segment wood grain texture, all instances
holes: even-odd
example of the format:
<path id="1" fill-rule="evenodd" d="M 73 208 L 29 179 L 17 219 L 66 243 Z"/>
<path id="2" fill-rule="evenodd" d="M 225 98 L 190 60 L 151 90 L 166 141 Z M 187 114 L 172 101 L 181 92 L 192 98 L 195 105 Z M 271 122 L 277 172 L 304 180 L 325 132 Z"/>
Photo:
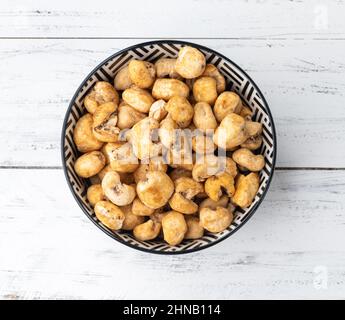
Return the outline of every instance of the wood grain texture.
<path id="1" fill-rule="evenodd" d="M 177 299 L 242 299 L 345 298 L 344 242 L 345 226 L 345 169 L 345 130 L 344 85 L 345 65 L 345 2 L 341 0 L 320 1 L 316 0 L 281 1 L 277 0 L 188 0 L 164 4 L 158 0 L 116 2 L 109 0 L 93 2 L 59 0 L 53 4 L 43 0 L 1 0 L 0 5 L 0 111 L 0 290 L 0 299 L 58 298 Z M 267 197 L 251 220 L 233 236 L 218 245 L 197 253 L 178 256 L 164 256 L 141 253 L 117 243 L 99 230 L 84 216 L 69 191 L 60 166 L 60 135 L 63 117 L 73 93 L 87 74 L 102 60 L 124 47 L 155 38 L 178 38 L 190 40 L 210 47 L 224 54 L 243 67 L 261 88 L 271 107 L 278 132 L 278 166 L 290 169 L 277 171 Z M 326 289 L 318 287 L 319 270 L 326 271 Z M 305 166 L 312 170 L 294 170 Z M 335 167 L 340 170 L 316 170 Z"/>
<path id="2" fill-rule="evenodd" d="M 228 239 L 213 247 L 197 253 L 178 256 L 165 256 L 142 253 L 119 244 L 101 232 L 87 219 L 74 201 L 67 187 L 62 170 L 0 170 L 0 177 L 3 182 L 0 186 L 0 298 L 10 299 L 47 298 L 105 298 L 127 299 L 132 298 L 159 299 L 175 299 L 202 298 L 215 299 L 238 298 L 287 298 L 345 298 L 344 266 L 345 262 L 343 241 L 345 229 L 345 171 L 277 171 L 267 197 L 253 217 L 242 229 Z M 318 268 L 326 268 L 328 274 L 327 289 L 318 289 L 314 286 Z"/>
<path id="3" fill-rule="evenodd" d="M 204 39 L 196 41 L 220 52 L 232 59 L 245 69 L 261 88 L 272 110 L 278 134 L 278 158 L 277 165 L 283 167 L 345 167 L 345 150 L 344 145 L 345 125 L 344 90 L 345 65 L 343 59 L 345 48 L 345 41 L 287 40 L 211 40 Z M 110 55 L 125 47 L 143 41 L 142 39 L 112 40 L 55 40 L 28 40 L 0 40 L 0 73 L 6 76 L 0 77 L 0 85 L 2 89 L 1 101 L 0 136 L 7 138 L 0 140 L 0 166 L 60 166 L 60 134 L 64 115 L 72 96 L 85 76 L 101 61 Z"/>
<path id="4" fill-rule="evenodd" d="M 6 37 L 118 37 L 189 38 L 193 37 L 202 38 L 226 37 L 235 38 L 326 38 L 345 38 L 345 22 L 343 18 L 345 10 L 344 2 L 337 0 L 326 1 L 312 0 L 287 1 L 271 0 L 238 0 L 234 1 L 214 0 L 184 0 L 182 5 L 170 3 L 164 6 L 160 0 L 148 0 L 144 2 L 137 0 L 130 0 L 119 3 L 109 0 L 100 0 L 96 3 L 62 0 L 51 3 L 43 0 L 27 1 L 20 1 L 2 0 L 0 4 L 0 36 Z"/>

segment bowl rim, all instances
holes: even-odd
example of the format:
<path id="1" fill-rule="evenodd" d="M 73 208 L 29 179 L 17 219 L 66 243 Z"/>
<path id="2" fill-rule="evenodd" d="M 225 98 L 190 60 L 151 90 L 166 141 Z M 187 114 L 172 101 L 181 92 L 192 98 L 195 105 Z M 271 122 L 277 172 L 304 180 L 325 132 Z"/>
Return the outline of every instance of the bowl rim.
<path id="1" fill-rule="evenodd" d="M 277 137 L 273 117 L 267 101 L 259 88 L 249 75 L 240 67 L 230 59 L 212 49 L 202 45 L 191 42 L 179 40 L 161 39 L 163 40 L 153 40 L 132 45 L 121 50 L 113 54 L 105 59 L 94 68 L 83 80 L 74 94 L 67 109 L 64 117 L 61 135 L 61 158 L 64 175 L 70 190 L 76 202 L 87 217 L 102 231 L 113 239 L 131 248 L 148 253 L 166 255 L 171 255 L 192 253 L 209 248 L 228 238 L 240 229 L 254 214 L 264 199 L 268 191 L 274 174 L 276 161 L 277 149 Z M 64 154 L 65 144 L 65 135 L 68 118 L 74 103 L 80 91 L 87 82 L 90 77 L 101 67 L 106 63 L 116 57 L 130 50 L 140 47 L 159 43 L 168 44 L 174 44 L 189 45 L 215 54 L 233 65 L 241 71 L 247 78 L 255 89 L 260 95 L 265 105 L 272 129 L 273 143 L 272 169 L 267 181 L 266 187 L 257 203 L 253 207 L 246 217 L 245 217 L 240 225 L 223 237 L 200 247 L 177 251 L 158 251 L 146 248 L 139 247 L 129 243 L 119 238 L 115 237 L 113 233 L 108 230 L 101 227 L 90 215 L 81 204 L 79 199 L 74 192 L 73 187 L 68 176 Z"/>

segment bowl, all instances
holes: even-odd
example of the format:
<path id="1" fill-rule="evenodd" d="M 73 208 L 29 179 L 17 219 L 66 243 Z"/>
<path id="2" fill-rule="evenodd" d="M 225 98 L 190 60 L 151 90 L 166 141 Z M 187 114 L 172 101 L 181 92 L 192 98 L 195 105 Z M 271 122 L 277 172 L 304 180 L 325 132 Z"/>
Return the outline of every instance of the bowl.
<path id="1" fill-rule="evenodd" d="M 232 235 L 246 223 L 258 208 L 262 202 L 268 190 L 274 171 L 276 155 L 276 136 L 273 119 L 268 105 L 261 91 L 251 78 L 236 64 L 228 58 L 209 48 L 194 43 L 172 40 L 161 40 L 137 44 L 117 52 L 100 63 L 84 80 L 76 91 L 69 105 L 63 122 L 61 147 L 63 168 L 68 185 L 75 199 L 82 210 L 93 223 L 106 234 L 119 242 L 135 249 L 151 253 L 168 254 L 175 254 L 188 253 L 207 248 L 216 244 Z M 83 101 L 87 93 L 97 81 L 107 81 L 112 82 L 116 73 L 132 59 L 146 60 L 152 62 L 163 57 L 176 58 L 180 47 L 189 45 L 197 48 L 205 54 L 208 63 L 214 64 L 224 76 L 227 82 L 227 90 L 235 91 L 254 112 L 253 119 L 263 124 L 263 143 L 259 152 L 265 157 L 266 165 L 260 173 L 260 186 L 257 194 L 251 206 L 245 209 L 238 209 L 235 213 L 235 217 L 231 225 L 224 231 L 216 234 L 206 233 L 202 238 L 195 240 L 185 240 L 177 246 L 170 246 L 161 239 L 143 242 L 135 239 L 132 234 L 124 231 L 112 231 L 102 224 L 96 217 L 93 209 L 88 202 L 86 195 L 87 189 L 90 184 L 89 180 L 78 177 L 74 170 L 74 163 L 79 154 L 73 140 L 73 131 L 77 121 L 85 112 Z"/>

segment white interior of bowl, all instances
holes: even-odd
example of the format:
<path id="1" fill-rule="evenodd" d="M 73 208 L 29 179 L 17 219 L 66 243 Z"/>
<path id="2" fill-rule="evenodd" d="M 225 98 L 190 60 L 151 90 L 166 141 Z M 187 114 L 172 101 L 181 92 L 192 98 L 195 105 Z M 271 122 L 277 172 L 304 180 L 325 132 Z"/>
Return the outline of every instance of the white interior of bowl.
<path id="1" fill-rule="evenodd" d="M 207 59 L 207 63 L 215 64 L 227 80 L 227 89 L 238 93 L 242 99 L 254 112 L 254 120 L 263 123 L 263 142 L 260 152 L 265 157 L 266 165 L 260 173 L 260 188 L 251 206 L 244 210 L 240 209 L 236 210 L 234 222 L 224 231 L 216 234 L 206 233 L 203 238 L 195 240 L 184 240 L 179 246 L 170 246 L 161 239 L 143 242 L 136 240 L 131 233 L 121 231 L 113 232 L 97 220 L 93 210 L 86 198 L 86 192 L 89 182 L 77 176 L 74 170 L 74 162 L 79 155 L 73 141 L 73 132 L 76 122 L 85 112 L 83 104 L 84 97 L 97 81 L 103 80 L 112 82 L 117 72 L 132 59 L 138 59 L 152 62 L 163 57 L 175 58 L 180 48 L 184 44 L 172 41 L 167 42 L 151 43 L 139 45 L 135 48 L 131 48 L 109 59 L 100 66 L 87 78 L 71 103 L 71 108 L 66 118 L 63 146 L 63 153 L 66 169 L 66 175 L 73 193 L 82 208 L 96 224 L 112 237 L 138 249 L 163 253 L 188 252 L 204 248 L 227 237 L 243 224 L 256 209 L 268 186 L 273 170 L 275 153 L 274 130 L 266 103 L 256 88 L 255 84 L 237 66 L 207 48 L 201 48 Z"/>

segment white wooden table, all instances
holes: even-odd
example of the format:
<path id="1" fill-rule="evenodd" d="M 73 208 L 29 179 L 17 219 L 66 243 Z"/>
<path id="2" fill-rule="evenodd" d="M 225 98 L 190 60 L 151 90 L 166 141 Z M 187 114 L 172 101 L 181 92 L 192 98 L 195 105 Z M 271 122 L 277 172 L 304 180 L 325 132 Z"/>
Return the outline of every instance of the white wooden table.
<path id="1" fill-rule="evenodd" d="M 0 223 L 0 298 L 9 299 L 112 298 L 119 299 L 139 298 L 154 299 L 295 298 L 345 298 L 345 29 L 345 1 L 214 0 L 154 1 L 53 1 L 19 1 L 1 0 L 0 5 Z M 247 70 L 262 90 L 271 107 L 278 133 L 278 167 L 268 195 L 256 214 L 238 233 L 214 247 L 192 254 L 177 256 L 164 256 L 142 253 L 119 244 L 95 228 L 84 215 L 70 194 L 61 168 L 60 153 L 60 133 L 63 119 L 69 100 L 87 73 L 103 59 L 122 48 L 149 39 L 185 39 L 211 47 L 229 57 Z"/>

